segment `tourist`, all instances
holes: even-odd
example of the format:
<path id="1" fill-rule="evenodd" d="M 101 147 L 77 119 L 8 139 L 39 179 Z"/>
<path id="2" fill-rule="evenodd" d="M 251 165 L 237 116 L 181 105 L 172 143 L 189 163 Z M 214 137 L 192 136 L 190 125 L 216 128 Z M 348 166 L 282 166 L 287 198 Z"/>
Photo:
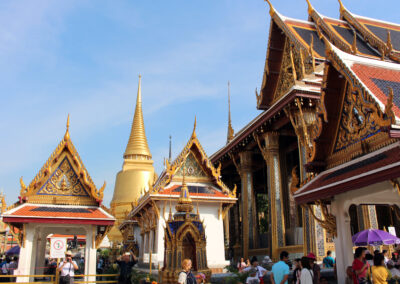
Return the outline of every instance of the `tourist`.
<path id="1" fill-rule="evenodd" d="M 382 253 L 383 257 L 384 255 L 384 261 L 386 267 L 387 262 L 390 260 L 388 256 L 388 251 L 387 250 L 383 250 Z"/>
<path id="2" fill-rule="evenodd" d="M 125 255 L 119 257 L 116 261 L 119 267 L 120 272 L 118 280 L 118 283 L 123 284 L 130 284 L 131 282 L 131 274 L 133 266 L 136 264 L 136 258 L 133 253 L 129 252 L 127 252 L 123 254 Z M 131 261 L 131 257 L 132 255 L 132 259 Z"/>
<path id="3" fill-rule="evenodd" d="M 250 267 L 251 265 L 250 261 L 248 258 L 246 261 L 246 267 Z"/>
<path id="4" fill-rule="evenodd" d="M 300 283 L 303 284 L 313 284 L 314 282 L 314 274 L 312 270 L 309 257 L 302 257 L 301 261 L 301 265 L 302 269 L 301 268 Z"/>
<path id="5" fill-rule="evenodd" d="M 373 262 L 374 256 L 368 251 L 367 250 L 365 258 L 369 265 L 369 267 L 372 267 L 374 264 L 374 260 Z"/>
<path id="6" fill-rule="evenodd" d="M 257 276 L 259 279 L 261 284 L 263 284 L 264 283 L 263 278 L 264 276 L 267 272 L 267 270 L 260 266 L 259 265 L 257 257 L 253 256 L 252 260 L 251 261 L 251 266 L 248 267 L 243 270 L 246 272 L 247 272 L 251 270 L 251 269 L 255 269 L 256 271 Z"/>
<path id="7" fill-rule="evenodd" d="M 5 261 L 2 262 L 1 271 L 3 276 L 4 275 L 9 275 L 9 271 L 10 259 L 8 256 L 6 256 Z M 10 280 L 9 278 L 5 277 L 0 279 L 4 280 L 2 281 L 5 282 L 9 282 Z"/>
<path id="8" fill-rule="evenodd" d="M 333 268 L 334 266 L 335 261 L 333 257 L 330 255 L 333 253 L 329 250 L 327 251 L 327 255 L 323 260 L 323 267 L 326 268 Z"/>
<path id="9" fill-rule="evenodd" d="M 289 255 L 287 251 L 282 251 L 280 254 L 280 261 L 276 263 L 272 266 L 272 272 L 271 270 L 270 280 L 272 284 L 288 284 L 289 270 L 289 266 L 287 265 L 288 257 Z"/>
<path id="10" fill-rule="evenodd" d="M 313 274 L 313 283 L 315 284 L 319 284 L 320 276 L 320 267 L 319 265 L 315 263 L 316 259 L 316 257 L 314 253 L 310 252 L 307 256 L 308 260 L 309 259 L 311 270 L 312 268 Z"/>
<path id="11" fill-rule="evenodd" d="M 374 265 L 371 270 L 372 272 L 372 279 L 374 284 L 382 284 L 387 283 L 387 281 L 389 274 L 387 269 L 385 265 L 385 259 L 383 254 L 376 254 L 374 257 Z"/>
<path id="12" fill-rule="evenodd" d="M 244 260 L 244 258 L 241 258 L 237 265 L 238 271 L 241 273 L 247 266 Z"/>
<path id="13" fill-rule="evenodd" d="M 257 270 L 255 268 L 251 268 L 248 272 L 249 272 L 249 277 L 247 277 L 246 282 L 246 284 L 256 284 L 260 283 L 259 277 L 257 275 Z"/>
<path id="14" fill-rule="evenodd" d="M 178 283 L 181 284 L 194 284 L 196 283 L 196 279 L 194 276 L 191 271 L 192 265 L 192 261 L 189 259 L 184 259 L 182 262 L 182 271 L 179 273 L 178 278 Z"/>
<path id="15" fill-rule="evenodd" d="M 295 258 L 294 264 L 295 268 L 293 274 L 293 284 L 298 284 L 300 283 L 301 269 L 301 259 L 297 258 L 296 260 Z"/>
<path id="16" fill-rule="evenodd" d="M 74 275 L 75 275 L 74 271 L 79 268 L 75 261 L 72 260 L 72 254 L 69 250 L 65 253 L 65 257 L 63 261 L 64 262 L 61 262 L 57 270 L 60 272 L 60 284 L 70 284 L 74 283 Z"/>
<path id="17" fill-rule="evenodd" d="M 395 262 L 391 260 L 387 263 L 387 267 L 392 277 L 396 278 L 400 278 L 400 270 L 395 267 Z"/>
<path id="18" fill-rule="evenodd" d="M 15 270 L 18 268 L 18 256 L 14 256 L 12 260 L 9 265 L 9 274 L 13 275 Z"/>
<path id="19" fill-rule="evenodd" d="M 358 247 L 355 251 L 355 258 L 352 265 L 353 273 L 353 283 L 356 284 L 363 284 L 367 283 L 367 273 L 369 266 L 369 265 L 365 258 L 367 248 L 363 247 Z"/>

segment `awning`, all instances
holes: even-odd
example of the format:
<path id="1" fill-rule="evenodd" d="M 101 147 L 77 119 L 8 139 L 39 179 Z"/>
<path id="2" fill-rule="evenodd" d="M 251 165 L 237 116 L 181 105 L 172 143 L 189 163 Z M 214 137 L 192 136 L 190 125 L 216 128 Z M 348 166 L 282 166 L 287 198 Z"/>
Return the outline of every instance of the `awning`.
<path id="1" fill-rule="evenodd" d="M 36 223 L 81 224 L 106 225 L 113 225 L 115 221 L 115 218 L 100 207 L 94 206 L 81 206 L 61 205 L 35 204 L 25 203 L 14 208 L 8 211 L 3 214 L 3 222 L 8 223 Z"/>
<path id="2" fill-rule="evenodd" d="M 328 199 L 338 194 L 357 189 L 380 182 L 400 177 L 400 144 L 397 142 L 386 147 L 346 163 L 323 172 L 299 189 L 294 195 L 296 203 L 301 204 L 313 202 L 314 200 Z"/>

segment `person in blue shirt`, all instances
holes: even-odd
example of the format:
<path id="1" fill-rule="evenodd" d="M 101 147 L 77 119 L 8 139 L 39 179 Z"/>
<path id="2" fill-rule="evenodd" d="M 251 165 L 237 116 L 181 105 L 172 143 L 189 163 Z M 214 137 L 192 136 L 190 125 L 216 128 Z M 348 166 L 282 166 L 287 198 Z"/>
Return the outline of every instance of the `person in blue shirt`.
<path id="1" fill-rule="evenodd" d="M 289 271 L 290 271 L 289 267 L 286 262 L 288 261 L 289 257 L 289 255 L 287 251 L 282 251 L 280 254 L 280 261 L 276 263 L 272 266 L 272 270 L 270 275 L 270 279 L 272 284 L 288 284 Z"/>
<path id="2" fill-rule="evenodd" d="M 331 256 L 332 252 L 329 250 L 327 251 L 327 255 L 323 260 L 323 267 L 328 268 L 333 268 L 334 266 L 335 261 L 333 257 Z"/>

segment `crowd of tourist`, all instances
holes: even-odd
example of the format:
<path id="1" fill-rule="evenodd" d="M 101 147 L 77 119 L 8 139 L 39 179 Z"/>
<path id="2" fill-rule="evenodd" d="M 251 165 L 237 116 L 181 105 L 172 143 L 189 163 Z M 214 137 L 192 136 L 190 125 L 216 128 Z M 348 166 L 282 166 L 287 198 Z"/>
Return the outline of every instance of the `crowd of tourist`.
<path id="1" fill-rule="evenodd" d="M 383 251 L 375 250 L 372 254 L 366 247 L 358 247 L 355 251 L 354 260 L 351 267 L 350 265 L 347 269 L 347 275 L 346 284 L 362 284 L 371 283 L 375 284 L 388 283 L 388 280 L 393 279 L 400 279 L 400 259 L 398 251 L 394 252 L 390 258 L 387 250 L 381 250 Z"/>

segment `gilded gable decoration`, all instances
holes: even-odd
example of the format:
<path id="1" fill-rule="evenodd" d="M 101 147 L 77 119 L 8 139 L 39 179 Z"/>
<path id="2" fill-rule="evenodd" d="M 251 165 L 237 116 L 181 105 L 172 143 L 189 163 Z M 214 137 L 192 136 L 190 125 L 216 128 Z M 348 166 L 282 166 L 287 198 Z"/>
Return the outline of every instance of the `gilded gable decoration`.
<path id="1" fill-rule="evenodd" d="M 77 151 L 70 140 L 69 127 L 69 117 L 68 115 L 66 131 L 63 139 L 39 172 L 28 186 L 25 185 L 22 176 L 20 179 L 21 190 L 20 191 L 20 197 L 22 201 L 28 201 L 32 203 L 67 204 L 92 205 L 96 205 L 102 202 L 103 197 L 103 193 L 106 183 L 99 189 L 97 189 L 82 162 Z"/>

